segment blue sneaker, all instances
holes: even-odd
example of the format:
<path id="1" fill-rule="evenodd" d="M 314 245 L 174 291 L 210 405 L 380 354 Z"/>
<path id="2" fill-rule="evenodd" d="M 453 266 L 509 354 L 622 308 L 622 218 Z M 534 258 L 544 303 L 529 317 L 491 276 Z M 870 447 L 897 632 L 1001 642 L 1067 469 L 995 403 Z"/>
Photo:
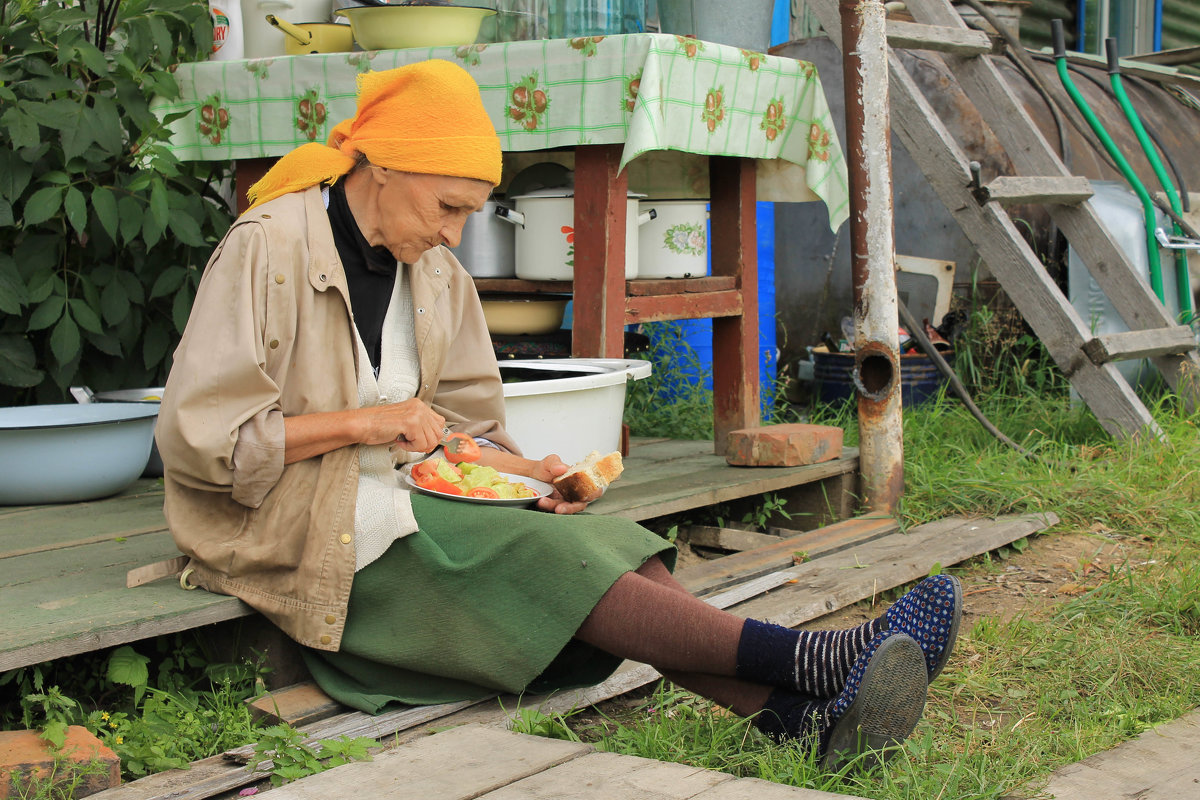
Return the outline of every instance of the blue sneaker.
<path id="1" fill-rule="evenodd" d="M 866 754 L 863 766 L 870 766 L 889 757 L 895 747 L 906 739 L 921 718 L 927 695 L 925 656 L 919 644 L 908 635 L 897 631 L 883 631 L 876 636 L 851 669 L 842 692 L 831 701 L 822 721 L 823 725 L 821 765 L 826 769 L 836 771 L 848 760 Z"/>
<path id="2" fill-rule="evenodd" d="M 930 683 L 942 671 L 953 649 L 961 619 L 962 607 L 961 584 L 955 576 L 943 574 L 927 578 L 894 603 L 881 617 L 886 629 L 904 633 L 916 640 L 925 654 Z"/>

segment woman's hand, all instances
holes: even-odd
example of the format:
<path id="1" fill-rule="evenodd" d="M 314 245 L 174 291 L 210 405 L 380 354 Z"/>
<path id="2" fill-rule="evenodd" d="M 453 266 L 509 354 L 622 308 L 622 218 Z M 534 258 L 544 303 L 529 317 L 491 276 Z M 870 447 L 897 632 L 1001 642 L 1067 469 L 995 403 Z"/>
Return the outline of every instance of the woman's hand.
<path id="1" fill-rule="evenodd" d="M 570 468 L 558 455 L 552 454 L 538 461 L 530 477 L 552 484 L 553 480 L 566 472 Z M 571 514 L 580 512 L 587 508 L 587 503 L 566 501 L 556 489 L 550 496 L 539 499 L 537 505 L 540 510 L 561 514 Z"/>
<path id="2" fill-rule="evenodd" d="M 285 463 L 290 463 L 321 455 L 341 447 L 363 444 L 373 445 L 394 443 L 402 449 L 417 452 L 430 452 L 441 441 L 446 419 L 420 400 L 413 398 L 399 403 L 333 412 L 321 412 L 285 418 Z"/>
<path id="3" fill-rule="evenodd" d="M 408 451 L 424 453 L 433 450 L 442 439 L 446 419 L 417 398 L 412 398 L 403 402 L 358 409 L 363 416 L 361 421 L 363 428 L 361 443 L 369 445 L 394 443 L 400 448 Z"/>

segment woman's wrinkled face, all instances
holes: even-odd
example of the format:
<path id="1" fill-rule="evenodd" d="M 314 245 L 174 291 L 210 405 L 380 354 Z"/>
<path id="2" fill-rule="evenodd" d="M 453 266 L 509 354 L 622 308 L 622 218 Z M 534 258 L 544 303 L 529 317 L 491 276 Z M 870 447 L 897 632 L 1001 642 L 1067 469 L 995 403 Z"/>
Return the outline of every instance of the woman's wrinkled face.
<path id="1" fill-rule="evenodd" d="M 475 179 L 401 172 L 373 166 L 372 173 L 379 186 L 376 196 L 376 231 L 368 239 L 372 245 L 386 247 L 398 261 L 409 263 L 417 261 L 424 252 L 439 245 L 454 247 L 459 244 L 463 227 L 469 215 L 481 209 L 493 190 L 491 183 Z"/>

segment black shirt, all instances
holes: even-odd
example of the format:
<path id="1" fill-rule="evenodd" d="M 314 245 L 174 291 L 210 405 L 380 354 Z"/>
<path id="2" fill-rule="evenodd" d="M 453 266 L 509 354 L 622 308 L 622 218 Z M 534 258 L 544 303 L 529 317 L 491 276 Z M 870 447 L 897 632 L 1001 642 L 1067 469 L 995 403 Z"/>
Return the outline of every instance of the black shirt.
<path id="1" fill-rule="evenodd" d="M 359 334 L 375 368 L 380 365 L 382 330 L 397 274 L 397 261 L 385 247 L 371 247 L 360 230 L 349 208 L 344 189 L 344 179 L 329 187 L 329 205 L 327 211 L 337 252 L 345 270 L 354 320 Z"/>

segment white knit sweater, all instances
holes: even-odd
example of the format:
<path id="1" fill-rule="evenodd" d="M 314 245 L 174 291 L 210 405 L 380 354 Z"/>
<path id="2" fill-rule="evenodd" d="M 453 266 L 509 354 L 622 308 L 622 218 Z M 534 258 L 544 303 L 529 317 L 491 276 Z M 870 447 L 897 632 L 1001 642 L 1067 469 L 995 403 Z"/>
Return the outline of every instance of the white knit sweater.
<path id="1" fill-rule="evenodd" d="M 400 472 L 395 469 L 390 444 L 359 446 L 359 463 L 360 469 L 355 517 L 356 572 L 361 570 L 381 556 L 394 541 L 419 529 L 412 510 L 409 491 L 400 482 Z M 358 387 L 360 407 L 402 402 L 413 397 L 418 390 L 420 369 L 414 328 L 412 298 L 407 265 L 400 264 L 382 329 L 381 366 L 375 376 L 364 344 L 355 330 L 360 364 Z"/>

